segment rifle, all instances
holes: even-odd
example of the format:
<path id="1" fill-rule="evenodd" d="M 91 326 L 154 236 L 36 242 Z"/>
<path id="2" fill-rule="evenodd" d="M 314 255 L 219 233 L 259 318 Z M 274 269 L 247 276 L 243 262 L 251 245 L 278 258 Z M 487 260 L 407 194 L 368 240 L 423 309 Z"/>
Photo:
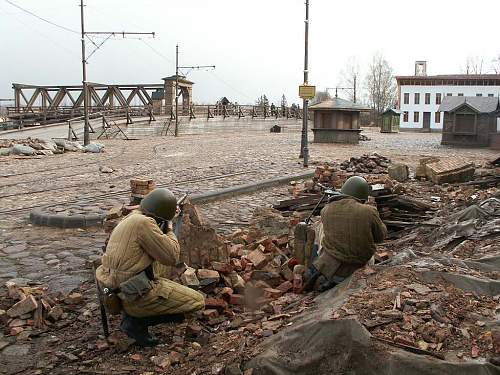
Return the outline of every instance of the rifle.
<path id="1" fill-rule="evenodd" d="M 331 188 L 318 183 L 316 184 L 323 189 L 323 195 L 305 220 L 297 224 L 294 231 L 294 257 L 307 268 L 311 259 L 314 242 L 314 232 L 311 227 L 310 223 L 318 208 L 325 200 L 327 197 L 329 201 L 333 197 L 340 194 L 340 193 Z"/>
<path id="2" fill-rule="evenodd" d="M 109 336 L 109 327 L 107 315 L 106 310 L 104 304 L 102 292 L 99 285 L 96 275 L 96 268 L 94 263 L 93 265 L 93 271 L 94 279 L 97 291 L 97 292 L 100 308 L 101 319 L 103 331 L 106 341 Z"/>

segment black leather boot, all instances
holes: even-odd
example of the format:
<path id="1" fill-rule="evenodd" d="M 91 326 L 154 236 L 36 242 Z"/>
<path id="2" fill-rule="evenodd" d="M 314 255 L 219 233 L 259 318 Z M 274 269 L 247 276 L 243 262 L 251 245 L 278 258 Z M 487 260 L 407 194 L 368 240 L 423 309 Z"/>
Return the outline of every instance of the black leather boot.
<path id="1" fill-rule="evenodd" d="M 169 323 L 180 323 L 184 321 L 185 319 L 185 315 L 183 314 L 167 314 L 163 315 L 153 316 L 142 318 L 141 319 L 143 323 L 146 327 L 153 326 L 160 324 Z"/>
<path id="2" fill-rule="evenodd" d="M 144 321 L 145 318 L 139 318 L 133 317 L 124 312 L 120 326 L 120 329 L 125 333 L 131 338 L 134 339 L 139 346 L 148 347 L 155 346 L 158 344 L 158 340 L 150 335 L 148 328 Z"/>

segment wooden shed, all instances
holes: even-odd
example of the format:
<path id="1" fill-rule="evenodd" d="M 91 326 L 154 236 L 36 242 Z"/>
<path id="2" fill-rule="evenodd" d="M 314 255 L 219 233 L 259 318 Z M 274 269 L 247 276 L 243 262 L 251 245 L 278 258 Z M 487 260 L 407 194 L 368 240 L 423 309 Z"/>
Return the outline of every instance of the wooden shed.
<path id="1" fill-rule="evenodd" d="M 494 134 L 498 132 L 497 128 L 498 118 L 500 116 L 499 107 L 499 100 L 495 97 L 462 97 L 446 96 L 443 100 L 438 110 L 444 113 L 443 131 L 441 144 L 446 145 L 472 146 L 479 147 L 488 147 Z"/>
<path id="2" fill-rule="evenodd" d="M 389 109 L 382 113 L 381 120 L 381 128 L 380 133 L 399 133 L 400 117 L 401 111 L 397 109 Z"/>
<path id="3" fill-rule="evenodd" d="M 346 143 L 355 144 L 359 143 L 360 123 L 359 119 L 361 111 L 370 111 L 368 107 L 346 100 L 338 98 L 334 98 L 310 106 L 309 109 L 313 112 L 314 122 L 313 130 L 315 143 Z"/>

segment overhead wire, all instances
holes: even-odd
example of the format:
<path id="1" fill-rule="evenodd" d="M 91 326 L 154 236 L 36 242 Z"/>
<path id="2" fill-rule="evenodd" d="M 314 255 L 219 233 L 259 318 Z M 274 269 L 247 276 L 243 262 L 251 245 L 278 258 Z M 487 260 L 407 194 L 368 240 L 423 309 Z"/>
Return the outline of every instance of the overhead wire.
<path id="1" fill-rule="evenodd" d="M 5 0 L 7 3 L 36 18 L 47 23 L 66 31 L 77 34 L 80 34 L 80 32 L 69 28 L 58 24 L 42 17 L 29 10 L 22 7 L 16 4 L 9 0 Z"/>

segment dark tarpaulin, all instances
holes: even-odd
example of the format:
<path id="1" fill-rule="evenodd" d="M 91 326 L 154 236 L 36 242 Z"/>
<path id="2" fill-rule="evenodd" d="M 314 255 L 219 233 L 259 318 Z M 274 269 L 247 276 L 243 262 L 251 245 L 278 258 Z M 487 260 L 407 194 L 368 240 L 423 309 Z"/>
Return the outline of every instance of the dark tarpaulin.
<path id="1" fill-rule="evenodd" d="M 484 375 L 500 374 L 500 368 L 488 363 L 477 361 L 459 362 L 445 361 L 429 356 L 415 354 L 380 342 L 371 338 L 369 331 L 355 319 L 331 319 L 333 312 L 340 307 L 349 295 L 363 287 L 363 282 L 356 285 L 349 279 L 335 288 L 316 297 L 317 308 L 297 316 L 292 325 L 263 343 L 264 351 L 246 364 L 245 368 L 254 368 L 254 375 L 272 374 L 279 375 L 301 374 L 308 375 L 334 374 L 357 375 L 384 374 L 389 375 Z M 481 294 L 498 293 L 497 282 L 492 281 L 492 285 L 484 285 L 489 282 L 472 278 L 464 279 L 459 275 L 446 279 L 458 288 L 463 287 L 469 291 L 476 290 Z M 429 272 L 425 277 L 432 279 L 450 274 L 435 272 Z"/>

